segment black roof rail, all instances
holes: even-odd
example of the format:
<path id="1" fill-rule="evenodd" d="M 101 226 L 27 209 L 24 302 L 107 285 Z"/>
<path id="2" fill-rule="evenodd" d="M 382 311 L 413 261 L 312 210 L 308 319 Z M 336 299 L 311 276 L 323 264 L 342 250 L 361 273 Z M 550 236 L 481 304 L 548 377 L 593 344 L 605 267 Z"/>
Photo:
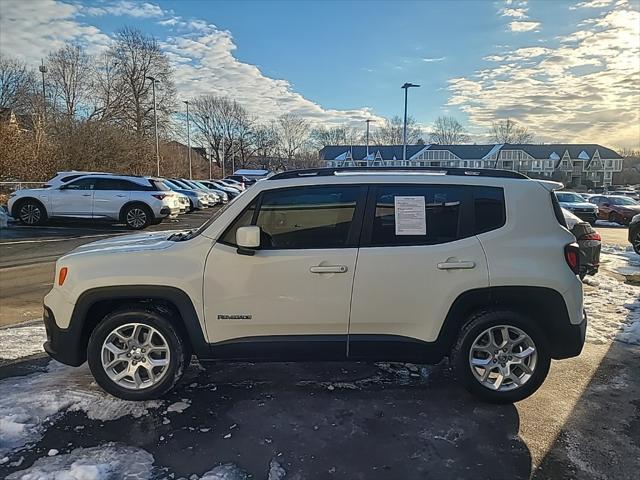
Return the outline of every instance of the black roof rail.
<path id="1" fill-rule="evenodd" d="M 301 169 L 282 172 L 271 176 L 267 180 L 275 180 L 297 178 L 311 177 L 332 176 L 338 173 L 345 172 L 379 172 L 383 174 L 387 172 L 409 173 L 418 172 L 429 172 L 438 173 L 455 176 L 475 176 L 499 178 L 529 179 L 529 177 L 521 173 L 512 170 L 492 169 L 482 169 L 450 167 L 334 167 L 336 168 L 327 167 L 323 168 Z"/>

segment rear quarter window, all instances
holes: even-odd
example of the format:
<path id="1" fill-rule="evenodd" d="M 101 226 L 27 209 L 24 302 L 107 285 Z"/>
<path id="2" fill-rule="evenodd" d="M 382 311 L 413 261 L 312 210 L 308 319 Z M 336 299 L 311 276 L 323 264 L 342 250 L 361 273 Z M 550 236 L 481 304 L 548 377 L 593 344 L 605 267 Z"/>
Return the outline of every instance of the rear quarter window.
<path id="1" fill-rule="evenodd" d="M 498 187 L 491 187 L 475 186 L 473 188 L 474 226 L 475 233 L 478 234 L 501 228 L 506 223 L 504 192 L 502 188 Z"/>

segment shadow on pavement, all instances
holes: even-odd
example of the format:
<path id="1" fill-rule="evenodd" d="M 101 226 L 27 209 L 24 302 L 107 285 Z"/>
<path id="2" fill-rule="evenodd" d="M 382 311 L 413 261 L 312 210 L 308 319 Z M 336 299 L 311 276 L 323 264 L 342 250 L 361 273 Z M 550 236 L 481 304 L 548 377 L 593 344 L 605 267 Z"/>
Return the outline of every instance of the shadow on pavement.
<path id="1" fill-rule="evenodd" d="M 532 477 L 537 480 L 562 478 L 588 480 L 605 479 L 628 480 L 638 478 L 638 468 L 640 461 L 640 347 L 632 346 L 614 341 L 605 353 L 587 386 L 580 396 L 559 434 Z"/>
<path id="2" fill-rule="evenodd" d="M 90 421 L 83 412 L 69 413 L 50 427 L 40 442 L 27 453 L 20 469 L 26 468 L 50 449 L 68 445 L 65 451 L 81 446 L 92 447 L 112 441 L 142 448 L 154 455 L 157 477 L 200 475 L 220 463 L 232 462 L 256 478 L 266 478 L 269 462 L 275 458 L 287 471 L 286 478 L 413 479 L 469 478 L 482 479 L 527 479 L 531 473 L 531 458 L 528 448 L 518 436 L 519 419 L 516 407 L 482 404 L 457 386 L 446 366 L 420 368 L 393 364 L 335 363 L 269 363 L 261 364 L 217 363 L 205 369 L 197 365 L 191 367 L 180 387 L 167 398 L 171 402 L 184 400 L 191 405 L 181 413 L 165 411 L 169 403 L 138 419 L 129 416 L 109 422 Z"/>

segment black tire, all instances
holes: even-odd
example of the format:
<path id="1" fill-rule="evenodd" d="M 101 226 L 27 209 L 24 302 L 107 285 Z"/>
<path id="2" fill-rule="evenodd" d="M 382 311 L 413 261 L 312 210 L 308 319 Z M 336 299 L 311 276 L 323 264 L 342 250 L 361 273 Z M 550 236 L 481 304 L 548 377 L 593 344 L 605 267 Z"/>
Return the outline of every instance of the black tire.
<path id="1" fill-rule="evenodd" d="M 135 203 L 125 207 L 122 212 L 122 218 L 127 228 L 134 230 L 141 230 L 149 226 L 154 219 L 153 213 L 145 204 Z"/>
<path id="2" fill-rule="evenodd" d="M 633 228 L 630 236 L 631 240 L 632 246 L 636 254 L 640 255 L 640 227 L 635 226 L 637 227 Z"/>
<path id="3" fill-rule="evenodd" d="M 99 323 L 92 333 L 88 342 L 87 355 L 89 367 L 98 384 L 107 392 L 116 397 L 126 400 L 145 400 L 159 398 L 168 392 L 178 383 L 189 364 L 191 356 L 191 350 L 188 343 L 175 325 L 175 321 L 168 310 L 162 310 L 140 305 L 132 305 L 110 313 Z M 135 323 L 150 326 L 159 332 L 166 340 L 169 350 L 169 366 L 157 383 L 145 388 L 137 389 L 123 387 L 109 377 L 102 364 L 102 346 L 109 335 L 118 328 L 131 323 Z"/>
<path id="4" fill-rule="evenodd" d="M 457 377 L 469 392 L 478 396 L 488 402 L 501 404 L 517 402 L 526 398 L 534 393 L 544 381 L 549 371 L 551 357 L 547 340 L 536 325 L 528 318 L 514 311 L 503 310 L 480 312 L 472 316 L 462 330 L 452 353 L 452 363 L 455 368 Z M 474 375 L 469 360 L 471 347 L 476 338 L 489 327 L 503 325 L 516 327 L 528 335 L 535 345 L 537 356 L 536 366 L 530 378 L 522 385 L 512 390 L 504 391 L 492 390 L 488 387 L 483 385 Z"/>
<path id="5" fill-rule="evenodd" d="M 608 217 L 608 221 L 612 223 L 616 223 L 621 224 L 623 223 L 618 219 L 618 215 L 614 212 L 610 212 Z"/>
<path id="6" fill-rule="evenodd" d="M 195 211 L 195 207 L 191 199 L 189 199 L 189 207 L 187 211 L 187 213 L 191 213 Z"/>
<path id="7" fill-rule="evenodd" d="M 15 216 L 23 225 L 34 226 L 42 225 L 46 221 L 47 217 L 46 210 L 40 202 L 30 199 L 26 199 L 18 204 L 18 206 L 14 208 Z"/>

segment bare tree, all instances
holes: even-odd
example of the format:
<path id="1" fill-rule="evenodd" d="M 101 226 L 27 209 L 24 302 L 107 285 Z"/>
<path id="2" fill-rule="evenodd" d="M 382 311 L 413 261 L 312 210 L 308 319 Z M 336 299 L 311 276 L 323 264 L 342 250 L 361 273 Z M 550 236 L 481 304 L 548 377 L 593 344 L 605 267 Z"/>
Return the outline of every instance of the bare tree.
<path id="1" fill-rule="evenodd" d="M 28 69 L 26 64 L 15 59 L 0 54 L 0 108 L 9 108 L 25 114 L 30 104 L 30 96 L 32 95 L 34 86 L 36 82 L 34 72 Z"/>
<path id="2" fill-rule="evenodd" d="M 95 57 L 92 66 L 90 85 L 90 97 L 87 101 L 87 105 L 90 109 L 88 116 L 89 120 L 115 121 L 124 115 L 126 99 L 125 79 L 119 74 L 115 58 L 107 52 Z"/>
<path id="3" fill-rule="evenodd" d="M 115 40 L 109 51 L 111 57 L 118 76 L 121 78 L 124 98 L 122 111 L 119 119 L 125 128 L 135 130 L 138 134 L 143 135 L 153 132 L 154 121 L 153 116 L 152 84 L 148 77 L 152 77 L 159 81 L 156 87 L 156 98 L 159 127 L 166 128 L 170 122 L 170 116 L 175 108 L 175 87 L 173 81 L 173 73 L 166 55 L 162 51 L 155 37 L 145 35 L 139 30 L 129 27 L 125 27 L 116 33 Z"/>
<path id="4" fill-rule="evenodd" d="M 528 128 L 520 125 L 516 122 L 509 118 L 498 121 L 492 123 L 491 134 L 492 141 L 499 144 L 503 144 L 507 143 L 512 144 L 522 144 L 531 143 L 534 138 L 534 134 L 528 130 Z"/>
<path id="5" fill-rule="evenodd" d="M 80 105 L 85 103 L 88 98 L 91 75 L 91 57 L 78 45 L 68 44 L 58 50 L 50 54 L 48 59 L 49 69 L 49 74 L 55 95 L 55 98 L 61 100 L 64 108 L 64 111 L 68 118 L 74 118 Z"/>
<path id="6" fill-rule="evenodd" d="M 373 143 L 379 145 L 399 145 L 403 144 L 403 120 L 400 116 L 395 116 L 390 119 L 386 119 L 383 125 L 374 130 L 372 137 L 373 137 Z M 419 141 L 422 134 L 422 131 L 413 117 L 407 117 L 407 144 L 415 144 Z"/>
<path id="7" fill-rule="evenodd" d="M 435 121 L 429 135 L 430 142 L 435 144 L 448 145 L 464 143 L 468 142 L 470 139 L 464 128 L 455 118 L 448 116 L 440 116 Z"/>
<path id="8" fill-rule="evenodd" d="M 302 149 L 308 142 L 309 138 L 310 126 L 308 122 L 300 116 L 293 114 L 284 114 L 279 117 L 276 122 L 276 130 L 278 134 L 279 144 L 279 150 L 282 156 L 288 160 L 293 159 Z"/>
<path id="9" fill-rule="evenodd" d="M 337 126 L 339 127 L 327 128 L 322 127 L 311 130 L 310 139 L 315 148 L 320 149 L 328 145 L 352 145 L 362 142 L 362 134 L 354 128 L 343 126 Z"/>

